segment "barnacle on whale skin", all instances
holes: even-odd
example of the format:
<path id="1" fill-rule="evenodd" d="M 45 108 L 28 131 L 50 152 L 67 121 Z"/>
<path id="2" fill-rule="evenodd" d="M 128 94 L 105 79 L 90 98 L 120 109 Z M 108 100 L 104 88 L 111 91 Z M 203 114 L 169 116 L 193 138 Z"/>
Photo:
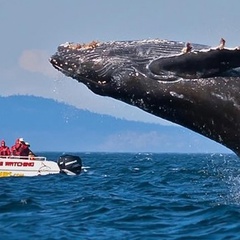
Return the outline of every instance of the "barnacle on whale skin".
<path id="1" fill-rule="evenodd" d="M 74 50 L 87 49 L 93 49 L 97 47 L 98 45 L 99 47 L 99 42 L 97 41 L 93 41 L 91 42 L 86 44 L 86 43 L 81 44 L 79 43 L 70 43 L 68 42 L 62 45 L 63 46 Z"/>

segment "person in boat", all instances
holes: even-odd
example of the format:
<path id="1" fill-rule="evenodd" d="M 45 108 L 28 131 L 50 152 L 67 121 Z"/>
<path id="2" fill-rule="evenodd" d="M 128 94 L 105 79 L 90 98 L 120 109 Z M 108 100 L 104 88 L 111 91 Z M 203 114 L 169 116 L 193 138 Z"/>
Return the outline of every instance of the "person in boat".
<path id="1" fill-rule="evenodd" d="M 28 155 L 31 159 L 31 156 L 33 158 L 37 156 L 32 152 L 32 150 L 30 148 L 30 144 L 27 142 L 25 142 L 26 147 L 27 146 L 29 151 Z"/>
<path id="2" fill-rule="evenodd" d="M 21 140 L 24 140 L 21 138 L 17 138 L 19 139 L 16 139 L 15 143 L 11 148 L 11 154 L 15 156 L 20 156 L 20 150 L 19 152 L 21 145 Z"/>
<path id="3" fill-rule="evenodd" d="M 18 138 L 15 143 L 16 144 L 11 147 L 11 151 L 12 155 L 17 156 L 26 156 L 33 157 L 37 156 L 30 150 L 30 145 L 27 141 L 26 143 L 23 138 Z"/>
<path id="4" fill-rule="evenodd" d="M 20 143 L 19 152 L 19 156 L 29 156 L 29 154 L 30 150 L 28 145 L 26 143 L 21 137 L 20 139 Z"/>
<path id="5" fill-rule="evenodd" d="M 0 156 L 10 156 L 11 154 L 10 148 L 8 146 L 7 147 L 5 142 L 3 139 L 1 142 L 0 152 Z"/>

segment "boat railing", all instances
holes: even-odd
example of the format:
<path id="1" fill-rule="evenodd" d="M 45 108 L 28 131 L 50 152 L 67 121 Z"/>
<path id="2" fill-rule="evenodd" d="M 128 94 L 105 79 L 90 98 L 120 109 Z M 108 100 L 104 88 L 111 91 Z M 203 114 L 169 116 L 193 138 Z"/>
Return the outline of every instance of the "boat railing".
<path id="1" fill-rule="evenodd" d="M 33 160 L 42 161 L 46 161 L 46 157 L 38 156 L 14 156 L 16 155 L 4 156 L 0 155 L 0 158 L 3 159 L 11 159 L 26 160 Z"/>

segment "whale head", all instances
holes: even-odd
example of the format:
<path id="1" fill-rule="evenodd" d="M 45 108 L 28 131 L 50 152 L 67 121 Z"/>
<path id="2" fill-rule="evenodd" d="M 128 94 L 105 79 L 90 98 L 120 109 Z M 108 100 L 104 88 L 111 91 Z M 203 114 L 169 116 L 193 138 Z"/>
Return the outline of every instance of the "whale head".
<path id="1" fill-rule="evenodd" d="M 55 54 L 51 56 L 50 61 L 53 66 L 64 74 L 86 85 L 90 90 L 99 95 L 108 96 L 138 107 L 150 113 L 188 128 L 224 145 L 236 153 L 240 154 L 240 73 L 240 48 L 229 49 L 219 48 L 212 49 L 204 45 L 194 44 L 189 48 L 189 44 L 173 41 L 155 39 L 155 40 L 104 42 L 106 43 L 93 42 L 89 44 L 82 44 L 66 43 L 59 46 Z M 184 51 L 186 45 L 188 49 Z"/>
<path id="2" fill-rule="evenodd" d="M 159 76 L 152 71 L 149 67 L 149 63 L 154 62 L 155 59 L 166 56 L 178 54 L 184 46 L 184 43 L 175 42 L 171 42 L 164 40 L 148 40 L 144 41 L 124 41 L 103 43 L 95 42 L 95 41 L 89 44 L 82 44 L 66 43 L 59 46 L 57 52 L 51 57 L 50 61 L 53 66 L 67 76 L 71 77 L 83 83 L 94 92 L 101 95 L 106 95 L 113 94 L 113 89 L 120 92 L 133 81 L 141 83 L 141 76 L 144 80 L 145 76 L 153 80 L 153 84 L 157 82 L 156 80 L 169 81 L 179 80 L 178 76 L 163 73 Z"/>

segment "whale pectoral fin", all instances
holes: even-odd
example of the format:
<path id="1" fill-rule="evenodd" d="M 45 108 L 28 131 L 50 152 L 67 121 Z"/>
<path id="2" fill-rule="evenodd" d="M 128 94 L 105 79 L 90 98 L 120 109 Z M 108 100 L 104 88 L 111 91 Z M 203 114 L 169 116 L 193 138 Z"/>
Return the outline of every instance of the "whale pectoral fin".
<path id="1" fill-rule="evenodd" d="M 208 51 L 199 51 L 168 57 L 164 57 L 154 60 L 149 64 L 148 69 L 156 76 L 167 75 L 179 77 L 189 79 L 202 78 L 206 78 L 210 77 L 219 76 L 232 69 L 240 67 L 240 50 L 238 49 L 231 50 L 227 49 L 211 49 Z"/>

